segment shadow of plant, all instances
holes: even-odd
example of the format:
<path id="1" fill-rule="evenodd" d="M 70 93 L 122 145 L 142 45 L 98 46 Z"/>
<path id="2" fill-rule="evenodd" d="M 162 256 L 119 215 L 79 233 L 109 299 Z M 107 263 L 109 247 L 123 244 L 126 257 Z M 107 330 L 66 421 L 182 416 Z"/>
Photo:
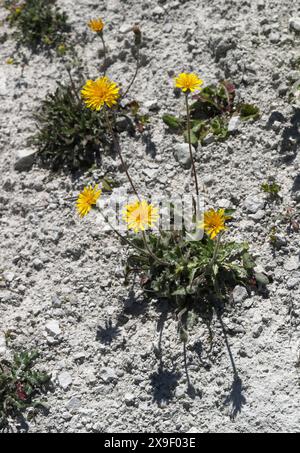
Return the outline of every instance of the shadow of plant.
<path id="1" fill-rule="evenodd" d="M 225 406 L 231 405 L 230 418 L 233 419 L 237 416 L 237 414 L 241 412 L 243 405 L 247 402 L 243 394 L 243 388 L 242 381 L 238 373 L 233 355 L 229 344 L 227 335 L 221 315 L 220 311 L 216 308 L 216 313 L 222 329 L 224 337 L 226 347 L 230 360 L 232 368 L 233 374 L 233 380 L 230 392 L 226 398 L 224 402 Z"/>
<path id="2" fill-rule="evenodd" d="M 224 402 L 225 406 L 227 406 L 231 405 L 230 416 L 231 419 L 235 419 L 235 418 L 239 412 L 240 413 L 244 404 L 246 404 L 246 399 L 243 394 L 243 387 L 242 382 L 239 376 L 235 374 L 232 384 L 231 389 L 229 394 L 226 398 Z"/>
<path id="3" fill-rule="evenodd" d="M 110 345 L 114 339 L 118 337 L 120 333 L 120 329 L 116 324 L 114 327 L 111 319 L 105 321 L 105 325 L 104 327 L 100 326 L 98 326 L 96 334 L 96 340 L 106 345 Z"/>
<path id="4" fill-rule="evenodd" d="M 151 377 L 150 382 L 152 386 L 153 392 L 153 400 L 159 404 L 159 405 L 163 402 L 168 402 L 174 397 L 176 388 L 181 375 L 179 372 L 164 370 L 163 366 L 161 363 L 157 371 Z"/>

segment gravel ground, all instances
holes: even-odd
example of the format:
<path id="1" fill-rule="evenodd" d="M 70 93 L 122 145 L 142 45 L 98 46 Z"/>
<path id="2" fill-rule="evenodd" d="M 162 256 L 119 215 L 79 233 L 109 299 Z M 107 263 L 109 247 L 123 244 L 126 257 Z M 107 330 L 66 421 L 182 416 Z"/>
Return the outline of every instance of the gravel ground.
<path id="1" fill-rule="evenodd" d="M 182 168 L 173 155 L 178 138 L 167 133 L 161 119 L 162 113 L 182 111 L 183 99 L 174 95 L 173 76 L 183 71 L 196 71 L 208 84 L 227 77 L 237 85 L 241 98 L 260 107 L 262 115 L 257 122 L 243 124 L 225 143 L 212 143 L 197 151 L 197 169 L 209 204 L 237 208 L 232 234 L 240 240 L 248 241 L 259 265 L 270 277 L 269 294 L 247 296 L 240 287 L 233 291 L 234 306 L 223 317 L 228 343 L 239 377 L 235 379 L 222 329 L 217 318 L 212 321 L 213 341 L 210 345 L 208 328 L 199 322 L 191 333 L 185 350 L 177 335 L 177 323 L 167 305 L 144 301 L 138 286 L 124 288 L 122 268 L 126 252 L 112 235 L 101 232 L 90 215 L 84 222 L 79 220 L 68 197 L 76 195 L 83 185 L 97 180 L 102 171 L 76 176 L 51 174 L 48 170 L 36 167 L 20 172 L 15 169 L 15 155 L 26 147 L 26 139 L 35 129 L 31 116 L 47 92 L 54 90 L 57 80 L 67 80 L 64 65 L 58 58 L 51 60 L 40 54 L 31 56 L 27 65 L 8 65 L 5 61 L 14 54 L 15 42 L 10 38 L 1 46 L 0 93 L 0 112 L 2 120 L 0 135 L 1 192 L 0 197 L 1 249 L 0 266 L 5 283 L 0 289 L 0 354 L 8 357 L 14 348 L 38 349 L 41 353 L 41 366 L 52 373 L 54 390 L 46 396 L 50 414 L 39 415 L 27 424 L 30 432 L 298 432 L 300 427 L 298 358 L 300 347 L 300 285 L 299 232 L 289 233 L 280 216 L 289 206 L 299 212 L 300 193 L 299 144 L 300 111 L 287 100 L 287 90 L 300 75 L 294 64 L 299 51 L 299 37 L 292 28 L 300 25 L 300 8 L 293 0 L 218 0 L 118 1 L 58 0 L 58 4 L 68 13 L 76 33 L 84 32 L 89 17 L 102 16 L 107 24 L 106 37 L 110 58 L 109 77 L 126 85 L 135 67 L 130 45 L 131 37 L 125 30 L 137 22 L 143 31 L 142 66 L 132 93 L 148 109 L 154 107 L 149 133 L 132 139 L 122 133 L 122 144 L 132 175 L 144 192 L 187 193 L 194 189 L 190 171 Z M 85 62 L 89 78 L 97 77 L 99 40 L 90 33 L 84 47 L 79 39 L 76 49 Z M 261 192 L 260 185 L 273 175 L 281 186 L 282 202 L 271 204 Z M 109 170 L 127 188 L 127 181 L 117 158 L 105 156 L 102 170 Z M 275 251 L 269 240 L 270 228 L 277 224 L 279 248 Z M 2 339 L 8 329 L 16 334 L 8 349 Z M 12 430 L 26 429 L 14 420 Z M 5 9 L 0 7 L 0 20 L 6 16 Z"/>

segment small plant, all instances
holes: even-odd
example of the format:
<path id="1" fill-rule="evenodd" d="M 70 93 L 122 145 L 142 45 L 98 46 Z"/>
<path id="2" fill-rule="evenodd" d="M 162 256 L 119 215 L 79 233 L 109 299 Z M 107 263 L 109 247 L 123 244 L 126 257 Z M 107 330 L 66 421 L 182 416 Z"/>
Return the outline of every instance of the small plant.
<path id="1" fill-rule="evenodd" d="M 57 49 L 59 53 L 62 53 L 63 46 L 65 48 L 71 28 L 68 22 L 67 14 L 61 11 L 56 5 L 54 0 L 33 0 L 19 1 L 11 0 L 4 3 L 9 12 L 7 19 L 10 25 L 16 29 L 15 36 L 18 43 L 29 47 L 34 50 L 41 48 L 48 49 L 52 48 Z"/>
<path id="2" fill-rule="evenodd" d="M 285 212 L 283 216 L 284 221 L 288 223 L 288 228 L 289 232 L 299 232 L 300 228 L 300 224 L 299 219 L 297 216 L 297 214 L 293 208 L 289 207 L 288 207 Z"/>
<path id="3" fill-rule="evenodd" d="M 217 140 L 225 140 L 229 135 L 228 126 L 229 122 L 233 115 L 238 116 L 242 121 L 255 120 L 260 116 L 259 108 L 253 105 L 240 103 L 235 104 L 235 97 L 236 91 L 235 87 L 231 82 L 223 80 L 217 84 L 204 87 L 198 94 L 193 95 L 194 102 L 190 104 L 190 110 L 191 142 L 195 147 L 199 142 L 205 146 L 205 139 L 209 134 L 213 134 Z M 182 133 L 186 142 L 188 142 L 187 131 L 187 119 L 185 116 L 177 117 L 171 114 L 167 113 L 163 117 L 163 121 L 173 132 Z"/>
<path id="4" fill-rule="evenodd" d="M 110 144 L 106 133 L 105 126 L 98 115 L 95 112 L 85 108 L 83 103 L 77 93 L 77 89 L 71 84 L 59 84 L 56 90 L 53 94 L 49 94 L 43 102 L 37 114 L 33 115 L 37 125 L 38 132 L 29 139 L 29 145 L 35 146 L 38 151 L 38 158 L 42 164 L 48 165 L 54 170 L 58 170 L 64 168 L 75 170 L 81 167 L 87 168 L 96 163 L 100 163 L 102 154 L 110 149 Z"/>
<path id="5" fill-rule="evenodd" d="M 38 356 L 37 352 L 23 352 L 15 355 L 12 361 L 4 360 L 0 360 L 0 428 L 4 428 L 7 424 L 9 416 L 13 417 L 19 415 L 24 410 L 29 407 L 37 407 L 43 405 L 36 400 L 36 396 L 46 389 L 47 384 L 49 384 L 50 378 L 48 374 L 34 370 L 33 366 Z"/>
<path id="6" fill-rule="evenodd" d="M 255 264 L 249 252 L 247 243 L 237 243 L 233 241 L 216 241 L 207 236 L 201 241 L 187 241 L 181 231 L 172 232 L 164 232 L 160 235 L 151 234 L 147 235 L 148 244 L 153 256 L 159 258 L 148 257 L 143 253 L 134 252 L 128 259 L 127 270 L 127 275 L 133 272 L 138 272 L 141 276 L 141 284 L 146 294 L 160 298 L 165 298 L 175 301 L 179 308 L 186 307 L 193 309 L 215 298 L 227 299 L 231 291 L 236 284 L 250 286 L 255 278 L 254 268 Z M 143 249 L 143 241 L 138 237 L 131 240 L 138 248 Z"/>
<path id="7" fill-rule="evenodd" d="M 277 243 L 277 229 L 275 225 L 273 225 L 270 231 L 269 236 L 269 241 L 272 246 L 276 247 Z"/>
<path id="8" fill-rule="evenodd" d="M 261 186 L 261 190 L 265 193 L 268 194 L 271 200 L 275 200 L 280 198 L 280 195 L 279 195 L 281 188 L 281 186 L 274 181 L 270 181 L 270 182 L 263 183 Z"/>
<path id="9" fill-rule="evenodd" d="M 69 77 L 69 83 L 59 83 L 55 92 L 47 95 L 34 117 L 38 131 L 29 139 L 28 144 L 37 147 L 38 161 L 56 170 L 62 169 L 74 171 L 80 168 L 87 169 L 94 165 L 100 165 L 103 154 L 111 151 L 115 132 L 121 132 L 126 131 L 133 136 L 137 131 L 142 133 L 146 126 L 149 119 L 146 115 L 140 114 L 140 104 L 136 101 L 126 101 L 124 98 L 137 75 L 137 71 L 125 92 L 105 75 L 106 61 L 106 50 L 104 53 L 103 76 L 95 80 L 88 80 L 83 87 L 81 71 L 77 70 L 77 81 L 72 77 L 70 66 L 66 67 Z M 99 35 L 104 49 L 106 49 L 103 32 L 104 23 L 98 19 L 89 23 L 89 27 Z M 109 107 L 110 111 L 108 116 L 103 106 Z M 139 33 L 135 28 L 134 37 Z"/>
<path id="10" fill-rule="evenodd" d="M 202 219 L 200 209 L 200 196 L 196 165 L 192 149 L 194 120 L 191 119 L 193 110 L 189 103 L 192 93 L 201 89 L 203 82 L 195 73 L 181 73 L 175 80 L 176 87 L 180 89 L 184 96 L 186 115 L 186 136 L 189 146 L 193 177 L 195 184 L 195 195 L 192 199 L 193 205 L 192 228 L 187 231 L 184 221 L 181 229 L 175 227 L 176 209 L 171 203 L 171 221 L 169 228 L 161 229 L 159 208 L 141 197 L 130 175 L 122 153 L 115 124 L 114 110 L 119 101 L 119 91 L 116 84 L 107 78 L 87 82 L 83 89 L 84 102 L 89 109 L 102 111 L 107 119 L 107 125 L 136 200 L 123 206 L 122 215 L 123 221 L 127 226 L 128 233 L 124 235 L 114 227 L 100 207 L 99 212 L 117 236 L 130 247 L 126 270 L 126 281 L 132 273 L 138 273 L 141 278 L 141 284 L 146 294 L 175 301 L 178 314 L 203 306 L 211 311 L 214 301 L 226 301 L 235 285 L 264 287 L 269 281 L 266 275 L 255 272 L 255 262 L 249 252 L 249 244 L 224 240 L 224 235 L 227 228 L 227 221 L 231 220 L 232 211 L 210 209 L 205 211 Z M 218 91 L 206 90 L 204 94 L 193 95 L 199 99 L 205 100 L 205 107 L 207 111 L 213 110 L 232 111 L 233 89 L 226 85 Z M 76 205 L 78 213 L 81 217 L 86 216 L 97 204 L 103 191 L 96 185 L 87 187 L 79 194 Z M 218 131 L 222 129 L 222 123 L 212 123 Z M 169 116 L 170 124 L 180 120 Z M 213 121 L 221 121 L 222 117 L 214 116 Z M 154 227 L 158 227 L 156 232 L 152 231 Z M 130 232 L 134 233 L 133 238 Z"/>

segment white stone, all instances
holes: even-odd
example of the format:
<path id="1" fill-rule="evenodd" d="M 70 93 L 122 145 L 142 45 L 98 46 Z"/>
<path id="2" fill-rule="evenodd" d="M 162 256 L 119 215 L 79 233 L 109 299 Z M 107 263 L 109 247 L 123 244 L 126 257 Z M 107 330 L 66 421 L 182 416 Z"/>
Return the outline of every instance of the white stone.
<path id="1" fill-rule="evenodd" d="M 132 32 L 132 24 L 128 24 L 124 23 L 126 24 L 122 24 L 119 30 L 121 34 L 125 34 L 130 32 L 131 30 Z"/>
<path id="2" fill-rule="evenodd" d="M 239 116 L 233 116 L 230 120 L 228 124 L 228 131 L 231 132 L 237 131 L 240 125 L 241 121 Z"/>
<path id="3" fill-rule="evenodd" d="M 52 336 L 55 337 L 61 334 L 61 330 L 58 322 L 54 320 L 52 320 L 48 322 L 45 327 L 47 333 Z"/>
<path id="4" fill-rule="evenodd" d="M 289 21 L 289 25 L 290 29 L 291 29 L 295 31 L 300 32 L 300 17 L 296 18 L 291 18 Z"/>
<path id="5" fill-rule="evenodd" d="M 107 7 L 106 5 L 107 11 L 110 11 L 118 13 L 121 8 L 118 1 L 116 0 L 107 0 Z"/>
<path id="6" fill-rule="evenodd" d="M 14 278 L 14 276 L 15 276 L 13 272 L 11 272 L 7 271 L 3 273 L 3 275 L 4 279 L 8 282 L 12 282 Z"/>
<path id="7" fill-rule="evenodd" d="M 5 75 L 1 70 L 0 75 L 0 96 L 6 96 L 7 94 L 7 80 Z"/>
<path id="8" fill-rule="evenodd" d="M 157 174 L 157 169 L 145 168 L 144 170 L 143 168 L 143 172 L 149 179 L 153 179 Z"/>
<path id="9" fill-rule="evenodd" d="M 245 287 L 239 285 L 235 287 L 232 294 L 234 302 L 237 303 L 241 303 L 245 301 L 248 297 L 248 293 Z"/>
<path id="10" fill-rule="evenodd" d="M 261 198 L 254 196 L 250 197 L 248 197 L 244 202 L 244 206 L 248 212 L 254 214 L 258 211 L 264 208 L 265 204 L 265 200 L 264 200 Z"/>
<path id="11" fill-rule="evenodd" d="M 36 150 L 28 149 L 21 149 L 16 152 L 15 157 L 15 169 L 19 171 L 27 170 L 30 169 L 34 162 L 35 156 L 37 151 Z"/>
<path id="12" fill-rule="evenodd" d="M 135 395 L 131 393 L 126 393 L 124 397 L 125 403 L 129 406 L 134 404 L 135 400 Z"/>
<path id="13" fill-rule="evenodd" d="M 157 99 L 152 99 L 144 102 L 144 107 L 149 110 L 156 110 L 158 107 L 158 103 Z"/>
<path id="14" fill-rule="evenodd" d="M 191 168 L 191 159 L 190 155 L 189 146 L 187 143 L 180 143 L 175 145 L 174 152 L 174 156 L 178 163 L 182 166 L 187 169 Z"/>
<path id="15" fill-rule="evenodd" d="M 164 9 L 161 7 L 160 6 L 156 6 L 153 10 L 153 15 L 155 15 L 159 16 L 164 14 Z"/>
<path id="16" fill-rule="evenodd" d="M 193 434 L 200 433 L 199 429 L 195 428 L 197 427 L 192 427 L 186 432 L 189 434 Z"/>
<path id="17" fill-rule="evenodd" d="M 5 336 L 3 335 L 1 335 L 0 338 L 0 357 L 2 357 L 6 356 L 7 347 L 6 346 Z"/>
<path id="18" fill-rule="evenodd" d="M 108 367 L 103 369 L 101 373 L 101 377 L 102 379 L 105 383 L 109 383 L 114 381 L 117 380 L 117 375 L 114 369 Z"/>
<path id="19" fill-rule="evenodd" d="M 300 266 L 299 256 L 292 256 L 285 261 L 284 265 L 284 269 L 288 271 L 290 271 L 297 270 Z"/>
<path id="20" fill-rule="evenodd" d="M 71 375 L 67 372 L 66 371 L 61 373 L 58 376 L 58 381 L 60 386 L 65 390 L 72 384 L 72 379 Z"/>

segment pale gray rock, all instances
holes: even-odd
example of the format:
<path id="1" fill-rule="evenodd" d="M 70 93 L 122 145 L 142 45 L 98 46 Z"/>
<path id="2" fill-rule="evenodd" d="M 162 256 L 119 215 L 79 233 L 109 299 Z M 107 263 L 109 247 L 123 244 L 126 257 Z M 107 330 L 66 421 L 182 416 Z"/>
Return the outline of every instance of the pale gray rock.
<path id="1" fill-rule="evenodd" d="M 164 13 L 164 9 L 162 7 L 158 6 L 156 6 L 153 10 L 153 12 L 152 12 L 154 16 L 162 16 Z"/>
<path id="2" fill-rule="evenodd" d="M 297 270 L 300 266 L 299 256 L 290 256 L 284 263 L 284 269 L 288 271 L 290 271 Z"/>
<path id="3" fill-rule="evenodd" d="M 135 395 L 131 393 L 126 393 L 124 396 L 124 400 L 126 405 L 129 406 L 131 406 L 135 404 L 135 399 L 136 401 Z"/>
<path id="4" fill-rule="evenodd" d="M 59 336 L 61 333 L 60 325 L 59 325 L 58 321 L 52 320 L 48 322 L 47 323 L 45 327 L 46 331 L 50 336 L 55 337 Z"/>
<path id="5" fill-rule="evenodd" d="M 240 117 L 238 116 L 233 116 L 230 120 L 228 124 L 228 131 L 231 132 L 237 131 L 239 129 L 241 122 Z"/>
<path id="6" fill-rule="evenodd" d="M 72 378 L 70 374 L 68 372 L 64 371 L 65 372 L 61 372 L 58 376 L 58 381 L 59 385 L 64 389 L 62 390 L 66 390 L 71 386 L 72 382 Z"/>
<path id="7" fill-rule="evenodd" d="M 7 78 L 3 70 L 2 72 L 1 70 L 0 75 L 0 96 L 6 96 L 7 94 Z"/>
<path id="8" fill-rule="evenodd" d="M 187 169 L 191 168 L 191 159 L 190 155 L 189 146 L 187 143 L 180 143 L 174 146 L 174 156 L 175 158 L 181 166 Z"/>
<path id="9" fill-rule="evenodd" d="M 101 373 L 100 375 L 102 380 L 106 383 L 110 383 L 115 381 L 118 380 L 118 377 L 116 372 L 115 369 L 108 367 L 101 369 Z"/>
<path id="10" fill-rule="evenodd" d="M 300 17 L 293 17 L 295 18 L 290 18 L 289 22 L 289 26 L 293 31 L 300 32 Z"/>
<path id="11" fill-rule="evenodd" d="M 249 196 L 244 202 L 244 206 L 247 212 L 254 214 L 263 209 L 265 205 L 265 200 L 257 196 Z"/>
<path id="12" fill-rule="evenodd" d="M 36 154 L 36 150 L 30 149 L 21 149 L 16 152 L 15 157 L 15 169 L 18 171 L 23 171 L 27 170 L 31 168 L 35 160 Z"/>
<path id="13" fill-rule="evenodd" d="M 245 287 L 239 285 L 235 287 L 232 294 L 233 300 L 236 303 L 241 303 L 245 301 L 248 297 L 248 293 Z"/>

